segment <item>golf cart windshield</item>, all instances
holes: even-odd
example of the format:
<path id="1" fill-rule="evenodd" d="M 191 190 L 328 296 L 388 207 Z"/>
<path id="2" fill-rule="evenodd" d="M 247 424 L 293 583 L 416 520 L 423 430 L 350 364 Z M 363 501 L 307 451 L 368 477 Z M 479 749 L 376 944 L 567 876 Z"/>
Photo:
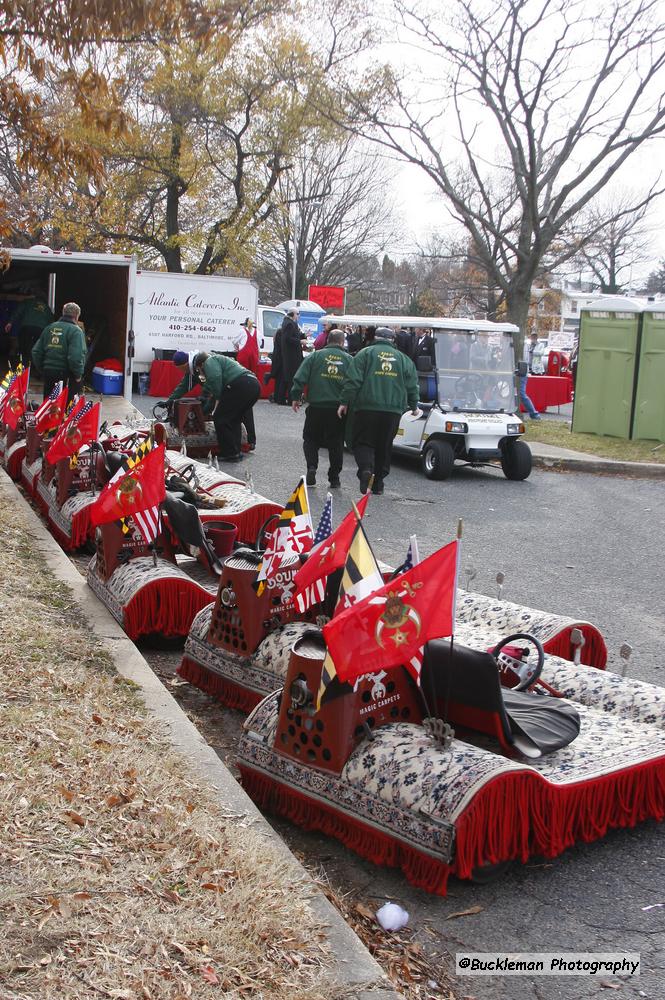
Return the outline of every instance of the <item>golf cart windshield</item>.
<path id="1" fill-rule="evenodd" d="M 513 334 L 499 331 L 475 332 L 438 329 L 434 330 L 439 403 L 445 411 L 461 410 L 483 412 L 515 411 L 517 406 L 514 370 Z"/>

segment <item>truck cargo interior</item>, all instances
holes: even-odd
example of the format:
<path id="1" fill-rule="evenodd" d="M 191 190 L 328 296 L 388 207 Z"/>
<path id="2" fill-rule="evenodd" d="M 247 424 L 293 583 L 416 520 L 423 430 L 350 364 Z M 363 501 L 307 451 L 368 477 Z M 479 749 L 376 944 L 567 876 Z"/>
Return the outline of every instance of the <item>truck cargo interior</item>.
<path id="1" fill-rule="evenodd" d="M 130 263 L 106 265 L 97 261 L 93 264 L 50 257 L 42 261 L 13 259 L 8 269 L 0 275 L 0 353 L 2 364 L 7 361 L 10 345 L 6 328 L 17 305 L 29 296 L 38 295 L 51 305 L 57 319 L 64 303 L 75 300 L 81 307 L 81 318 L 88 344 L 87 375 L 98 361 L 113 357 L 125 367 Z"/>

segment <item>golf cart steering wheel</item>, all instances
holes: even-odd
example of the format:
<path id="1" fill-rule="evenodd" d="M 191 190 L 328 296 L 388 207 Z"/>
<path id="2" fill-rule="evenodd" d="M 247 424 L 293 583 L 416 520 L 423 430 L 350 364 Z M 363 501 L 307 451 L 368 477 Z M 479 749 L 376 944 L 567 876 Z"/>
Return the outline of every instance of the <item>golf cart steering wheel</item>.
<path id="1" fill-rule="evenodd" d="M 275 521 L 279 521 L 280 515 L 279 513 L 272 513 L 265 521 L 259 530 L 256 538 L 255 547 L 256 550 L 261 551 L 265 550 L 266 541 L 266 537 L 269 532 L 269 528 Z"/>
<path id="2" fill-rule="evenodd" d="M 477 395 L 481 396 L 485 388 L 485 380 L 483 375 L 475 374 L 471 373 L 458 378 L 455 384 L 454 390 L 456 396 L 462 395 L 468 392 L 472 392 Z"/>
<path id="3" fill-rule="evenodd" d="M 502 639 L 492 650 L 492 654 L 497 661 L 501 678 L 502 685 L 517 691 L 525 690 L 535 683 L 541 675 L 544 664 L 544 650 L 540 641 L 534 636 L 528 633 L 514 633 Z M 537 660 L 535 664 L 531 663 L 527 660 L 520 660 L 507 653 L 502 652 L 505 647 L 518 641 L 525 641 L 531 644 L 537 652 Z M 516 678 L 518 683 L 513 683 Z"/>

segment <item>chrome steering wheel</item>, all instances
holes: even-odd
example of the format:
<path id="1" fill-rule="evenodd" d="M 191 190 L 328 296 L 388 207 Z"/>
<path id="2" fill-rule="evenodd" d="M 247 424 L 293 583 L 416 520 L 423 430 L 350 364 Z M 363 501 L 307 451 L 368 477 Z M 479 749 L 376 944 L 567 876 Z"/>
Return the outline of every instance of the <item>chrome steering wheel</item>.
<path id="1" fill-rule="evenodd" d="M 544 650 L 540 641 L 534 636 L 528 633 L 514 633 L 500 640 L 491 652 L 497 661 L 502 685 L 517 691 L 525 690 L 535 683 L 541 675 L 544 665 Z M 529 659 L 519 659 L 507 652 L 503 652 L 506 646 L 518 643 L 518 641 L 526 641 L 534 647 L 537 653 L 537 659 L 535 663 L 530 662 Z"/>

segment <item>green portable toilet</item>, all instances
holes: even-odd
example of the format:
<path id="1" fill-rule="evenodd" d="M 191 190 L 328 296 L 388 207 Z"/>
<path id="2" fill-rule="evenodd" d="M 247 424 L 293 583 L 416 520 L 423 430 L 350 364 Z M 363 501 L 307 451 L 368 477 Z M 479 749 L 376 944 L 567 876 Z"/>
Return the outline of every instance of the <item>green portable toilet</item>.
<path id="1" fill-rule="evenodd" d="M 571 430 L 630 439 L 631 433 L 636 366 L 639 346 L 641 305 L 628 298 L 608 297 L 593 301 L 581 311 L 577 369 Z"/>
<path id="2" fill-rule="evenodd" d="M 638 372 L 633 421 L 633 438 L 665 442 L 665 302 L 649 303 L 643 306 Z"/>

